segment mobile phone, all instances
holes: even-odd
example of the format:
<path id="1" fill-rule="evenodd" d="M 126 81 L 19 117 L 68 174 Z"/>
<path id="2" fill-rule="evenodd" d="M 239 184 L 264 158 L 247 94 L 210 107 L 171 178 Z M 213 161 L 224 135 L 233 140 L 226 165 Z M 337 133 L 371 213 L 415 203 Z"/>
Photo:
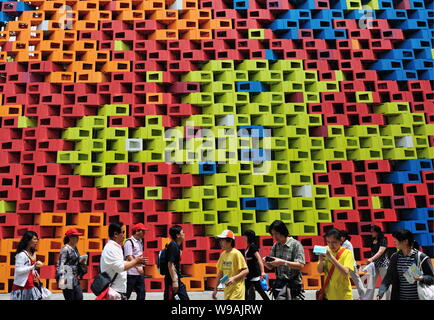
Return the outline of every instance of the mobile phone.
<path id="1" fill-rule="evenodd" d="M 266 256 L 265 259 L 266 262 L 271 262 L 275 260 L 275 258 L 268 256 Z"/>

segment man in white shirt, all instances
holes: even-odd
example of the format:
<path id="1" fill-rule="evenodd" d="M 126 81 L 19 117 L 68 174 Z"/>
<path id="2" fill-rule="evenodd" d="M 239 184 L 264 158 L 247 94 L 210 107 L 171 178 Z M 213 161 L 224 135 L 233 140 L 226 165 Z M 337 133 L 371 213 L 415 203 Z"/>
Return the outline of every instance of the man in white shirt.
<path id="1" fill-rule="evenodd" d="M 124 255 L 126 261 L 132 261 L 134 258 L 142 255 L 144 250 L 144 245 L 143 240 L 145 231 L 147 230 L 143 223 L 139 223 L 134 225 L 132 229 L 132 237 L 127 240 L 124 245 Z M 144 270 L 144 266 L 137 266 L 128 270 L 127 275 L 127 291 L 126 295 L 127 299 L 129 299 L 133 291 L 136 292 L 137 296 L 136 300 L 140 300 L 141 301 L 145 300 Z M 146 259 L 146 265 L 148 262 L 148 258 L 144 258 Z"/>
<path id="2" fill-rule="evenodd" d="M 123 300 L 126 300 L 127 278 L 127 270 L 139 265 L 139 266 L 145 264 L 145 257 L 139 256 L 131 261 L 124 261 L 124 257 L 122 247 L 123 242 L 125 238 L 125 228 L 122 222 L 111 223 L 108 230 L 109 237 L 110 239 L 105 246 L 102 253 L 100 262 L 101 272 L 105 272 L 113 279 L 117 273 L 117 275 L 115 280 L 110 287 L 121 295 Z"/>

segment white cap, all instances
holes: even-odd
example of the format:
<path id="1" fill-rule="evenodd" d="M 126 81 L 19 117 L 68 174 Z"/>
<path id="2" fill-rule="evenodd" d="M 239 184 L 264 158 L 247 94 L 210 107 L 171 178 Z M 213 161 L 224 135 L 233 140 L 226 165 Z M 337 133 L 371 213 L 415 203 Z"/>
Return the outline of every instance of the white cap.
<path id="1" fill-rule="evenodd" d="M 216 237 L 219 238 L 230 238 L 235 240 L 235 236 L 233 232 L 234 231 L 228 230 L 224 230 L 221 234 Z"/>

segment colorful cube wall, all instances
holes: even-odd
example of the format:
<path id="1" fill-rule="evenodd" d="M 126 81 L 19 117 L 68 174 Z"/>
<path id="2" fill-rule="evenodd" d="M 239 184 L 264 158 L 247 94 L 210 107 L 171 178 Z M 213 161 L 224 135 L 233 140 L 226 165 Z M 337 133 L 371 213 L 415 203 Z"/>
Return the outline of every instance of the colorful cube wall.
<path id="1" fill-rule="evenodd" d="M 349 230 L 358 262 L 369 258 L 368 241 L 372 224 L 382 226 L 392 247 L 392 232 L 403 227 L 414 232 L 424 251 L 434 258 L 434 177 L 433 0 L 240 0 L 139 0 L 37 1 L 0 1 L 0 257 L 0 294 L 12 290 L 14 251 L 23 232 L 34 229 L 41 238 L 37 255 L 45 264 L 40 274 L 51 291 L 58 290 L 53 276 L 65 229 L 73 226 L 85 232 L 78 249 L 90 255 L 89 270 L 82 283 L 88 290 L 97 270 L 109 223 L 122 220 L 128 227 L 142 221 L 149 227 L 144 244 L 152 265 L 146 268 L 146 291 L 161 291 L 164 285 L 155 264 L 158 251 L 169 241 L 168 229 L 174 224 L 182 224 L 187 236 L 181 264 L 188 290 L 196 292 L 213 287 L 220 250 L 214 236 L 228 227 L 237 234 L 237 248 L 244 249 L 243 230 L 252 229 L 260 236 L 261 254 L 267 255 L 273 243 L 266 229 L 276 218 L 284 221 L 305 247 L 307 264 L 303 272 L 305 289 L 318 289 L 320 282 L 312 246 L 323 243 L 322 234 L 331 227 Z"/>

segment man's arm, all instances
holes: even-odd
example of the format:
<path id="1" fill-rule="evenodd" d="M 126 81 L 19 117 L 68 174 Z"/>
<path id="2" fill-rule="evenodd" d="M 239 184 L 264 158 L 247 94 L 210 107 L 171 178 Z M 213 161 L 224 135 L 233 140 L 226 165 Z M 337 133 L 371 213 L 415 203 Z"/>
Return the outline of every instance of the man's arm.
<path id="1" fill-rule="evenodd" d="M 174 293 L 175 291 L 176 293 L 179 287 L 178 282 L 178 276 L 176 270 L 175 265 L 173 262 L 169 261 L 168 264 L 168 268 L 170 276 L 172 280 L 172 285 Z"/>
<path id="2" fill-rule="evenodd" d="M 296 270 L 300 270 L 304 268 L 305 263 L 304 265 L 305 260 L 304 255 L 304 250 L 300 243 L 298 243 L 296 247 L 296 249 L 294 257 L 294 261 L 290 261 L 276 258 L 275 261 L 271 262 L 270 264 L 275 267 L 282 265 L 285 265 L 292 269 Z"/>
<path id="3" fill-rule="evenodd" d="M 139 273 L 143 275 L 144 273 L 143 266 L 138 266 L 136 265 L 134 266 Z M 132 261 L 136 258 L 133 257 L 135 256 L 129 255 L 125 258 L 127 258 L 127 260 L 131 262 Z"/>

